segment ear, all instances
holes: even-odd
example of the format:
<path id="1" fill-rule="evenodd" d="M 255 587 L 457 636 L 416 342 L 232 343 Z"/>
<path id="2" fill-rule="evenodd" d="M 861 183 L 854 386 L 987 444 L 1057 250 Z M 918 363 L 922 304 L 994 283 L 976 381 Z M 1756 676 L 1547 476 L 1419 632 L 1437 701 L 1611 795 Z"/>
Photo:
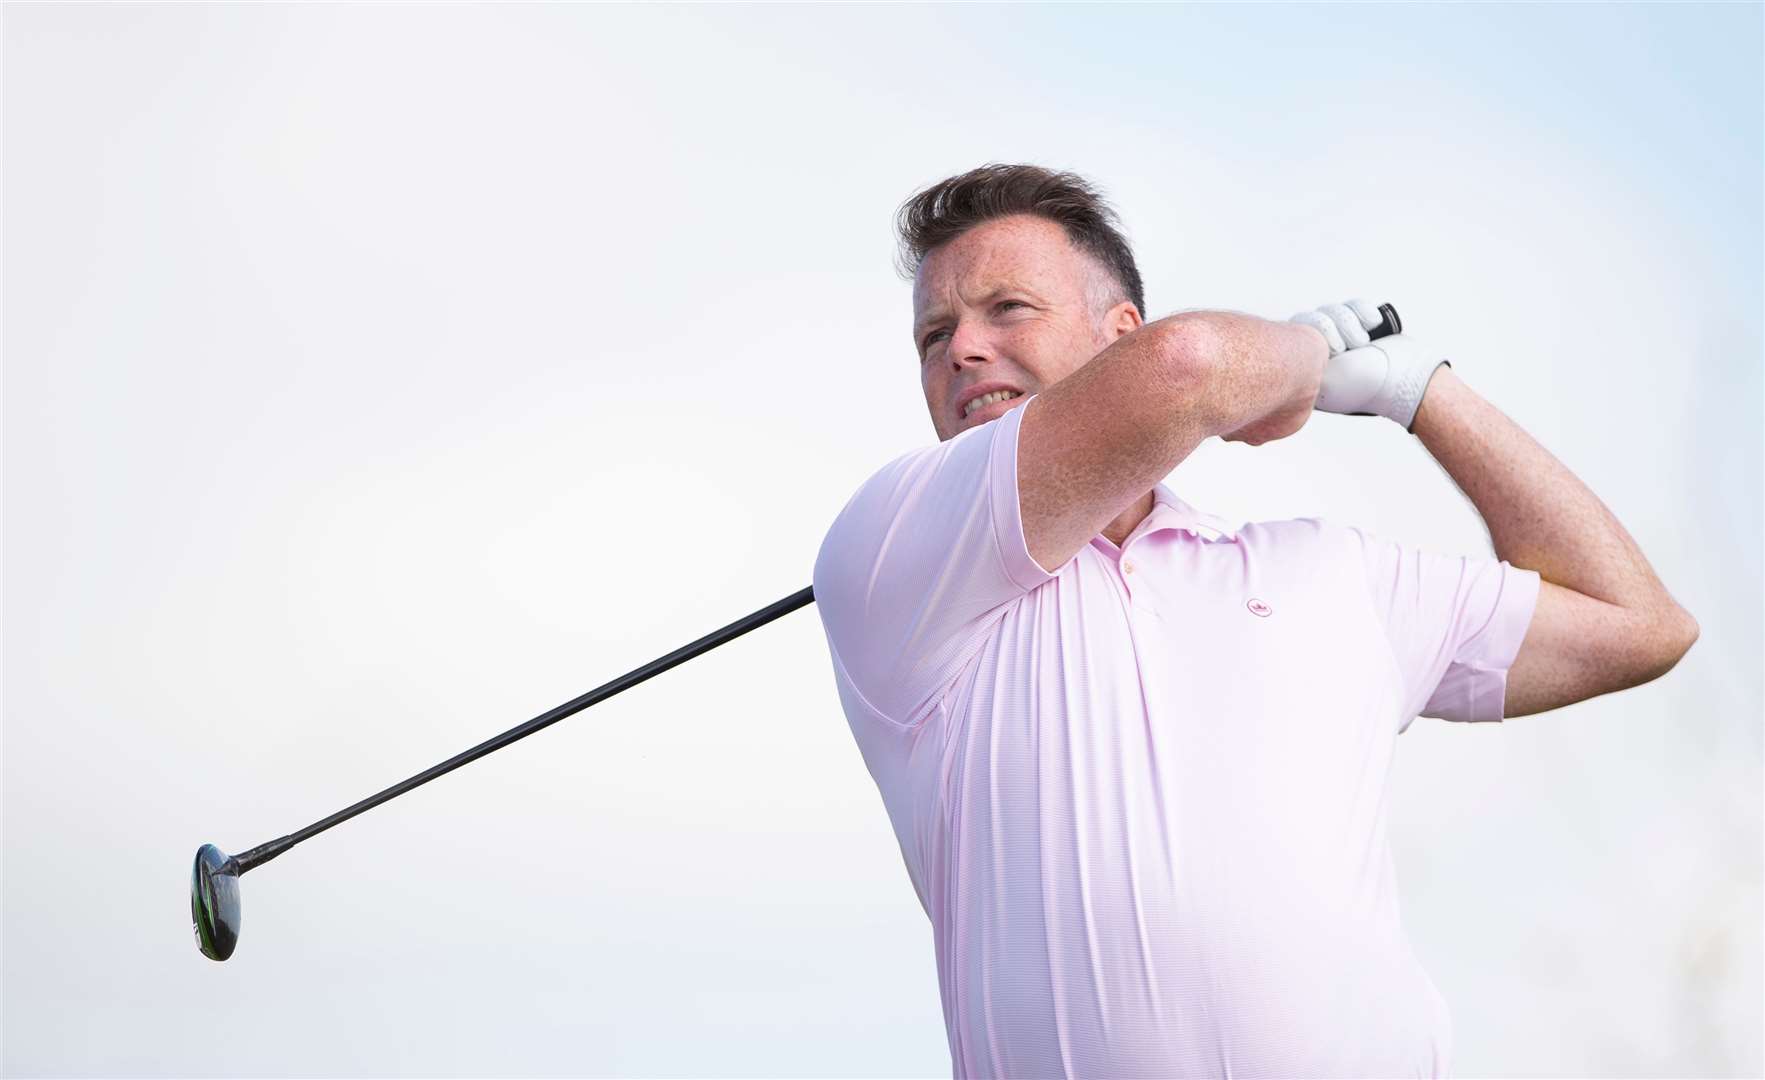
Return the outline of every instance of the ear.
<path id="1" fill-rule="evenodd" d="M 1111 342 L 1133 331 L 1143 325 L 1143 320 L 1139 311 L 1131 301 L 1123 301 L 1114 307 L 1106 314 L 1102 324 L 1106 342 Z"/>

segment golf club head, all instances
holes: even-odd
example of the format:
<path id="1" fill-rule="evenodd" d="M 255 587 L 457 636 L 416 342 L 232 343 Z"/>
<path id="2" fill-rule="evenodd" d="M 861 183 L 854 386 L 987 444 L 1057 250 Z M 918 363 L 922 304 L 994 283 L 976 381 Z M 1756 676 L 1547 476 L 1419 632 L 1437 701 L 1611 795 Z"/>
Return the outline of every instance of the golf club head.
<path id="1" fill-rule="evenodd" d="M 230 957 L 237 943 L 241 913 L 238 862 L 211 844 L 205 844 L 198 851 L 195 858 L 191 884 L 191 906 L 194 932 L 201 952 L 212 960 L 224 961 Z"/>

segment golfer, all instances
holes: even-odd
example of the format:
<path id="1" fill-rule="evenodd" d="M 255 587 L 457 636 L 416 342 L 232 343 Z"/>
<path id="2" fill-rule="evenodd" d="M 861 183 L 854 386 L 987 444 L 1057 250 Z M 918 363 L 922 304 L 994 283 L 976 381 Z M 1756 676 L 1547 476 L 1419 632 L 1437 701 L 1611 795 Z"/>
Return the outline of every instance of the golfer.
<path id="1" fill-rule="evenodd" d="M 922 387 L 938 443 L 898 456 L 861 484 L 825 534 L 812 581 L 843 709 L 892 822 L 910 879 L 932 924 L 944 1019 L 955 1077 L 1400 1077 L 1445 1075 L 1451 1066 L 1449 1010 L 1405 940 L 1386 831 L 1386 781 L 1396 738 L 1418 715 L 1474 723 L 1534 714 L 1652 680 L 1671 669 L 1699 634 L 1618 521 L 1574 475 L 1458 376 L 1435 349 L 1408 333 L 1370 339 L 1384 317 L 1373 302 L 1351 301 L 1275 322 L 1227 311 L 1187 311 L 1147 324 L 1141 280 L 1114 213 L 1082 177 L 1026 165 L 990 165 L 938 182 L 904 203 L 898 215 Z M 1425 447 L 1481 512 L 1499 559 L 1437 555 L 1319 517 L 1232 524 L 1181 500 L 1162 480 L 1211 435 L 1256 446 L 1296 433 L 1315 409 L 1398 423 Z"/>

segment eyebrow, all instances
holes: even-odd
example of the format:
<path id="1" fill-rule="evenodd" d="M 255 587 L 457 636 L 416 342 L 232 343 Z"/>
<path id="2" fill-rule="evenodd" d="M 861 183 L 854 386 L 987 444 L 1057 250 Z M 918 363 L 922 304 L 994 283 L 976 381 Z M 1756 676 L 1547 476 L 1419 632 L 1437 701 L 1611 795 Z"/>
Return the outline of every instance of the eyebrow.
<path id="1" fill-rule="evenodd" d="M 987 304 L 1008 293 L 1020 293 L 1040 303 L 1046 303 L 1038 294 L 1026 287 L 1014 284 L 1001 284 L 979 299 L 979 303 Z M 927 330 L 932 326 L 948 318 L 948 313 L 942 309 L 936 309 L 915 322 L 913 330 L 914 341 L 917 346 Z"/>

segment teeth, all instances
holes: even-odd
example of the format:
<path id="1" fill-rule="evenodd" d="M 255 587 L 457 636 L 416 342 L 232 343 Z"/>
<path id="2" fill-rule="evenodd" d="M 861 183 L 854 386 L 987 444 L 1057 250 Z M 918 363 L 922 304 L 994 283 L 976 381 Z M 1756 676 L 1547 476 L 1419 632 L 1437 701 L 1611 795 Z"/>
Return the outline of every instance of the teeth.
<path id="1" fill-rule="evenodd" d="M 987 394 L 973 400 L 965 407 L 964 417 L 994 402 L 1021 396 L 1017 391 L 1003 390 Z"/>

